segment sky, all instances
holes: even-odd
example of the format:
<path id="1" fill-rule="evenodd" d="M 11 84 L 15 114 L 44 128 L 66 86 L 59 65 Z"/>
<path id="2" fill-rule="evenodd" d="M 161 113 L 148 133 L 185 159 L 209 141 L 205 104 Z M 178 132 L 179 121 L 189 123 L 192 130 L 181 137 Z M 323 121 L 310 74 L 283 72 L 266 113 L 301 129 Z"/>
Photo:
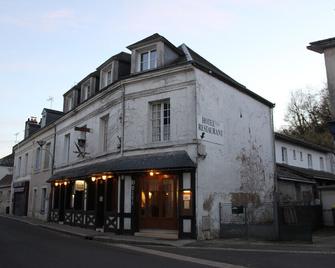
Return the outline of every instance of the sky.
<path id="1" fill-rule="evenodd" d="M 334 37 L 335 15 L 335 1 L 325 0 L 316 1 L 308 0 L 216 0 L 122 1 L 99 1 L 71 0 L 44 1 L 32 0 L 26 1 L 0 0 L 0 126 L 0 158 L 10 153 L 15 142 L 23 139 L 25 121 L 32 115 L 40 118 L 43 108 L 62 109 L 63 94 L 69 89 L 111 56 L 122 51 L 128 52 L 127 46 L 154 33 L 159 33 L 177 46 L 184 43 L 215 65 L 227 74 L 256 93 L 276 104 L 274 111 L 274 119 L 275 131 L 286 125 L 284 117 L 290 97 L 290 92 L 297 89 L 320 89 L 326 85 L 326 76 L 323 55 L 307 50 L 306 46 L 313 41 Z M 54 98 L 52 104 L 47 100 L 50 96 Z"/>

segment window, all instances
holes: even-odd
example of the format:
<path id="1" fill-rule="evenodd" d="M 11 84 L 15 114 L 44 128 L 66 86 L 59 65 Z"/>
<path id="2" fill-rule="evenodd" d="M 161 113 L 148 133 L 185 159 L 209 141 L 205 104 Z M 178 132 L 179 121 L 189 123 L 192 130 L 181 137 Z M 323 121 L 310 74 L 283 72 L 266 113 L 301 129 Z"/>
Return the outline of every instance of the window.
<path id="1" fill-rule="evenodd" d="M 287 164 L 288 163 L 287 154 L 287 148 L 286 147 L 282 147 L 282 162 Z"/>
<path id="2" fill-rule="evenodd" d="M 112 72 L 110 69 L 107 73 L 107 83 L 105 84 L 109 85 L 112 81 Z"/>
<path id="3" fill-rule="evenodd" d="M 108 129 L 109 115 L 107 115 L 105 116 L 100 118 L 100 139 L 101 151 L 103 152 L 107 152 L 108 146 Z"/>
<path id="4" fill-rule="evenodd" d="M 152 103 L 151 106 L 151 117 L 152 137 L 152 142 L 162 141 L 166 141 L 170 140 L 170 102 L 171 101 L 167 100 L 165 101 Z"/>
<path id="5" fill-rule="evenodd" d="M 43 215 L 45 213 L 46 203 L 47 198 L 45 197 L 47 197 L 46 192 L 47 189 L 46 188 L 42 188 L 41 191 L 41 210 L 40 210 Z"/>
<path id="6" fill-rule="evenodd" d="M 297 151 L 293 150 L 293 159 L 296 160 L 296 152 Z"/>
<path id="7" fill-rule="evenodd" d="M 44 163 L 43 168 L 45 169 L 49 168 L 50 164 L 50 156 L 51 152 L 50 151 L 51 147 L 51 143 L 47 143 L 44 150 Z"/>
<path id="8" fill-rule="evenodd" d="M 157 55 L 156 50 L 151 50 L 140 54 L 140 71 L 143 71 L 155 68 L 157 67 Z"/>
<path id="9" fill-rule="evenodd" d="M 88 80 L 90 81 L 85 82 L 86 83 L 82 85 L 81 96 L 81 101 L 84 101 L 88 99 L 91 95 L 91 89 L 90 82 L 92 80 Z"/>
<path id="10" fill-rule="evenodd" d="M 323 157 L 320 157 L 320 170 L 324 170 L 324 161 Z"/>
<path id="11" fill-rule="evenodd" d="M 303 161 L 303 154 L 304 153 L 300 152 L 300 161 Z"/>
<path id="12" fill-rule="evenodd" d="M 72 94 L 70 94 L 70 95 L 66 97 L 66 111 L 70 111 L 73 107 L 73 101 Z"/>
<path id="13" fill-rule="evenodd" d="M 35 165 L 35 170 L 39 170 L 40 169 L 41 161 L 41 149 L 39 146 L 36 150 Z"/>
<path id="14" fill-rule="evenodd" d="M 312 168 L 313 164 L 312 163 L 312 155 L 310 154 L 308 154 L 308 168 Z"/>
<path id="15" fill-rule="evenodd" d="M 70 148 L 70 134 L 66 134 L 64 137 L 64 149 L 63 153 L 65 163 L 68 163 L 69 162 Z"/>
<path id="16" fill-rule="evenodd" d="M 25 154 L 24 167 L 23 172 L 23 176 L 26 176 L 28 172 L 28 153 Z"/>
<path id="17" fill-rule="evenodd" d="M 19 178 L 21 175 L 21 164 L 22 160 L 21 155 L 18 159 L 17 168 L 17 174 Z"/>

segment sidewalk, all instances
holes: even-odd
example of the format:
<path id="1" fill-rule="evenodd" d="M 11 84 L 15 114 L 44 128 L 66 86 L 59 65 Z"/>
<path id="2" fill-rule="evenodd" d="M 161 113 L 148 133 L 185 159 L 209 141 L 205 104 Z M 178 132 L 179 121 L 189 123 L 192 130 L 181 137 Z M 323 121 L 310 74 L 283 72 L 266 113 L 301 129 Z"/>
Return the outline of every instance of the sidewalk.
<path id="1" fill-rule="evenodd" d="M 89 229 L 54 223 L 51 223 L 25 217 L 21 217 L 4 215 L 0 215 L 0 216 L 43 228 L 84 239 L 93 240 L 108 243 L 126 244 L 148 246 L 156 246 L 181 247 L 209 249 L 224 249 L 245 250 L 284 251 L 288 252 L 299 251 L 303 251 L 335 253 L 335 229 L 324 229 L 317 232 L 313 235 L 313 243 L 309 244 L 295 241 L 291 242 L 283 241 L 264 241 L 254 240 L 232 239 L 196 240 L 169 240 L 157 238 L 151 238 L 128 235 L 119 235 L 108 232 L 104 233 Z"/>

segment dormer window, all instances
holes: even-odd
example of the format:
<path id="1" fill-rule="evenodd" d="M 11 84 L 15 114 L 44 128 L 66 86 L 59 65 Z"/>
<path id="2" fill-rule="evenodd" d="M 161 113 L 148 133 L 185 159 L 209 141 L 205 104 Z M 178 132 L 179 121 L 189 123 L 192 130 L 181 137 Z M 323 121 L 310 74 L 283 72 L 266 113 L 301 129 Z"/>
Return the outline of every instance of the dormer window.
<path id="1" fill-rule="evenodd" d="M 89 79 L 85 82 L 82 84 L 81 89 L 81 102 L 85 101 L 86 100 L 92 96 L 93 95 L 92 84 L 92 78 Z"/>
<path id="2" fill-rule="evenodd" d="M 151 50 L 140 54 L 140 71 L 143 71 L 155 68 L 157 67 L 157 54 L 156 50 Z"/>
<path id="3" fill-rule="evenodd" d="M 113 77 L 113 70 L 115 67 L 114 61 L 112 62 L 102 69 L 100 74 L 101 78 L 100 83 L 100 89 L 101 89 L 111 84 L 116 78 L 117 77 Z"/>

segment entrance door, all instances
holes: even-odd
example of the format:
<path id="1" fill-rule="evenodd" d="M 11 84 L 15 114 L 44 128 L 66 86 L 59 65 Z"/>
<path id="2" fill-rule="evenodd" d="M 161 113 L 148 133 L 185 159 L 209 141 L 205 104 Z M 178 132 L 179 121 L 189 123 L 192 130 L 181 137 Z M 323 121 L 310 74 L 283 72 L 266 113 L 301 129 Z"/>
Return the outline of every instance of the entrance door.
<path id="1" fill-rule="evenodd" d="M 170 175 L 157 175 L 155 176 L 149 176 L 140 178 L 140 208 L 139 217 L 140 217 L 139 224 L 140 229 L 164 229 L 177 230 L 177 184 L 178 180 L 176 176 Z"/>
<path id="2" fill-rule="evenodd" d="M 98 228 L 102 228 L 104 225 L 104 205 L 105 199 L 104 201 L 105 193 L 105 181 L 103 180 L 98 180 L 97 183 L 97 200 L 96 223 L 96 227 Z"/>

